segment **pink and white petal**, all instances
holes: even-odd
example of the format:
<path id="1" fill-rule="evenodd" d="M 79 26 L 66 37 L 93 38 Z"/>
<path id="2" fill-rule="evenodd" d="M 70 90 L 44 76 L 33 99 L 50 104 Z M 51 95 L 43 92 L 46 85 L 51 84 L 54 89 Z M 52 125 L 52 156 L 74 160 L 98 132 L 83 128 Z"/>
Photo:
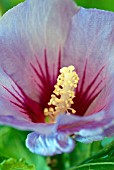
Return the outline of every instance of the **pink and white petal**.
<path id="1" fill-rule="evenodd" d="M 108 102 L 110 98 L 114 93 L 113 87 L 114 79 L 114 24 L 114 13 L 95 9 L 85 9 L 81 8 L 77 14 L 73 17 L 72 22 L 72 26 L 68 37 L 66 42 L 66 46 L 64 50 L 64 65 L 68 65 L 71 64 L 75 65 L 75 67 L 80 78 L 78 90 L 79 90 L 83 93 L 89 86 L 89 88 L 87 96 L 89 99 L 89 94 L 93 95 L 94 91 L 97 94 L 99 91 L 100 93 L 94 100 L 94 101 L 86 112 L 86 114 L 92 114 L 92 113 L 100 111 Z M 93 82 L 91 86 L 90 88 L 89 85 Z M 112 89 L 112 93 L 110 92 Z M 92 80 L 94 80 L 95 77 L 95 81 Z"/>
<path id="2" fill-rule="evenodd" d="M 9 91 L 15 95 L 17 95 L 16 90 L 20 93 L 18 90 L 18 89 L 14 82 L 1 70 L 0 71 L 0 125 L 5 125 L 13 127 L 21 130 L 36 131 L 42 134 L 49 134 L 54 131 L 54 129 L 53 125 L 46 124 L 40 123 L 41 124 L 31 122 L 30 118 L 26 115 L 28 114 L 23 114 L 19 109 L 19 108 L 12 104 L 11 101 L 16 102 L 18 104 L 15 98 L 6 90 L 5 89 L 4 87 L 6 87 Z M 21 99 L 19 95 L 17 97 Z M 14 89 L 15 87 L 15 91 Z"/>
<path id="3" fill-rule="evenodd" d="M 63 47 L 69 28 L 71 21 L 71 17 L 76 13 L 78 9 L 73 1 L 67 0 L 31 0 L 26 0 L 25 2 L 20 4 L 7 12 L 0 20 L 0 65 L 6 70 L 8 74 L 12 76 L 15 81 L 23 88 L 28 95 L 37 100 L 36 93 L 38 93 L 33 84 L 31 76 L 30 63 L 34 65 L 36 64 L 35 55 L 36 55 L 41 64 L 44 56 L 44 49 L 46 48 L 48 52 L 48 59 L 51 64 L 52 60 L 56 63 L 58 56 L 58 51 L 60 47 Z M 42 68 L 46 66 L 42 64 Z"/>
<path id="4" fill-rule="evenodd" d="M 25 120 L 29 120 L 31 122 L 30 118 L 26 115 L 21 113 L 22 112 L 18 112 L 20 111 L 15 107 L 13 107 L 11 103 L 6 100 L 6 97 L 5 99 L 1 97 L 0 98 L 0 117 L 1 115 L 6 116 L 13 116 L 18 119 Z"/>
<path id="5" fill-rule="evenodd" d="M 28 116 L 25 115 L 18 111 L 20 110 L 18 109 L 13 105 L 11 104 L 11 100 L 12 101 L 16 102 L 15 98 L 4 88 L 6 88 L 12 93 L 15 95 L 17 95 L 13 88 L 14 86 L 16 90 L 17 88 L 14 82 L 1 70 L 0 71 L 0 115 L 4 115 L 4 116 L 8 115 L 12 115 L 16 117 L 17 118 L 22 119 L 26 120 L 24 119 L 29 119 Z M 18 96 L 19 98 L 21 97 L 19 96 Z"/>

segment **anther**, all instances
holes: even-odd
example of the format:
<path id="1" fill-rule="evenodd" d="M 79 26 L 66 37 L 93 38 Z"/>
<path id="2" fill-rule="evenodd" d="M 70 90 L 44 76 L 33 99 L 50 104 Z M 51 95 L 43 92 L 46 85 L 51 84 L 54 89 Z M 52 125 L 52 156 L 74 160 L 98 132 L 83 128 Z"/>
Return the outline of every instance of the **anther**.
<path id="1" fill-rule="evenodd" d="M 76 112 L 77 111 L 70 107 L 73 103 L 73 99 L 75 96 L 75 89 L 77 86 L 79 79 L 78 75 L 76 74 L 74 66 L 70 65 L 72 66 L 66 67 L 64 67 L 60 69 L 60 74 L 57 79 L 57 84 L 53 87 L 55 88 L 51 97 L 50 101 L 48 103 L 49 107 L 50 105 L 49 109 L 47 108 L 44 109 L 44 115 L 46 116 L 50 116 L 50 117 L 54 116 L 56 120 L 57 115 L 64 113 L 68 113 L 69 111 L 70 110 L 72 114 L 75 114 Z"/>

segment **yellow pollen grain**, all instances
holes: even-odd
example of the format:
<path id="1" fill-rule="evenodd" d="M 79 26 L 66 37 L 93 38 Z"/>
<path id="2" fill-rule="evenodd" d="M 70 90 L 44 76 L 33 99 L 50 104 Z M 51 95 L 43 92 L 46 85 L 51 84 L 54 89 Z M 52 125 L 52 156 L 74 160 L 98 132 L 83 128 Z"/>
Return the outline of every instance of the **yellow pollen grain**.
<path id="1" fill-rule="evenodd" d="M 70 107 L 73 103 L 73 99 L 75 96 L 75 89 L 77 86 L 79 79 L 78 75 L 76 74 L 74 66 L 70 65 L 72 66 L 66 67 L 64 67 L 60 69 L 60 74 L 57 79 L 57 84 L 53 87 L 55 88 L 51 97 L 50 101 L 48 103 L 49 107 L 50 105 L 49 109 L 47 108 L 44 109 L 44 115 L 50 117 L 52 120 L 52 117 L 54 122 L 56 118 L 59 114 L 63 113 L 68 112 L 69 109 L 73 115 L 77 111 Z"/>

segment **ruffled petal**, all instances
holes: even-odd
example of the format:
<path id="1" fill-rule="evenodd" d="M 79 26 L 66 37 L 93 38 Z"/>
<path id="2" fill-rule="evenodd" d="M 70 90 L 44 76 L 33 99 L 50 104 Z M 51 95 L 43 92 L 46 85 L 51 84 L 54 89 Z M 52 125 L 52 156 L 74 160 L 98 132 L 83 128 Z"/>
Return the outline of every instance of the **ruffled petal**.
<path id="1" fill-rule="evenodd" d="M 32 76 L 32 70 L 30 66 L 31 62 L 35 67 L 36 63 L 35 56 L 39 59 L 42 64 L 44 55 L 44 49 L 46 48 L 48 52 L 48 58 L 50 63 L 53 60 L 55 64 L 58 56 L 58 51 L 60 46 L 62 47 L 66 38 L 69 28 L 72 16 L 76 13 L 77 9 L 76 4 L 69 0 L 32 0 L 28 0 L 20 4 L 7 12 L 0 20 L 0 65 L 6 70 L 8 74 L 12 76 L 17 83 L 24 89 L 27 94 L 33 98 L 37 99 L 36 93 L 38 93 L 34 85 Z M 45 67 L 45 63 L 41 65 L 43 66 Z"/>
<path id="2" fill-rule="evenodd" d="M 60 154 L 64 152 L 68 152 L 67 153 L 72 151 L 75 145 L 74 141 L 69 137 L 63 133 L 58 133 L 50 134 L 49 136 L 45 135 L 42 135 L 35 132 L 28 134 L 26 141 L 26 145 L 27 147 L 31 152 L 45 156 L 51 156 L 56 154 Z"/>
<path id="3" fill-rule="evenodd" d="M 108 12 L 95 9 L 85 9 L 81 8 L 78 13 L 74 16 L 72 21 L 72 25 L 68 38 L 66 42 L 66 45 L 64 53 L 64 64 L 67 65 L 71 64 L 75 65 L 75 67 L 80 78 L 77 95 L 79 95 L 82 97 L 83 93 L 85 98 L 86 95 L 86 97 L 84 101 L 89 101 L 90 99 L 91 106 L 86 110 L 86 114 L 91 114 L 95 112 L 97 112 L 101 110 L 107 105 L 110 98 L 114 93 L 113 85 L 114 83 L 114 48 L 114 13 L 112 12 Z M 83 101 L 80 105 L 80 107 L 83 107 Z"/>

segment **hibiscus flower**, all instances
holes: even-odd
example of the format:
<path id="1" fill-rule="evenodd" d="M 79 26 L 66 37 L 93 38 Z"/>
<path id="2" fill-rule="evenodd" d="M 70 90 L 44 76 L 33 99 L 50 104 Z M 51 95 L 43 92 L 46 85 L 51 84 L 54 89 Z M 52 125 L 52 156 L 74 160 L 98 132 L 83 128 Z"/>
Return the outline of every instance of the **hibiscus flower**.
<path id="1" fill-rule="evenodd" d="M 90 142 L 103 139 L 106 136 L 112 136 L 114 133 L 114 92 L 113 88 L 114 80 L 114 19 L 114 13 L 93 9 L 85 9 L 77 7 L 73 1 L 69 0 L 26 0 L 25 2 L 20 4 L 7 12 L 0 20 L 0 125 L 8 125 L 21 130 L 31 131 L 28 135 L 26 141 L 26 145 L 30 150 L 32 152 L 43 155 L 53 155 L 72 151 L 75 146 L 75 140 L 87 143 Z"/>

